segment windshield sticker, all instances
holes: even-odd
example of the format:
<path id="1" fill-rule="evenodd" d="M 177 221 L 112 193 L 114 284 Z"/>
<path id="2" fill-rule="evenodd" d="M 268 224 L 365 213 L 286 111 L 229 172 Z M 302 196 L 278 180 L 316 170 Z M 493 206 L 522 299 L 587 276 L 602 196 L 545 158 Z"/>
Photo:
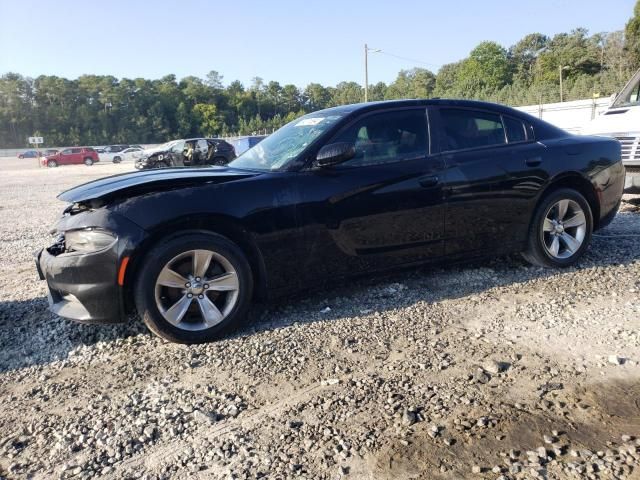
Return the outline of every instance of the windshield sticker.
<path id="1" fill-rule="evenodd" d="M 324 119 L 324 117 L 314 117 L 312 118 L 306 118 L 295 124 L 296 127 L 303 126 L 314 126 L 320 124 Z"/>

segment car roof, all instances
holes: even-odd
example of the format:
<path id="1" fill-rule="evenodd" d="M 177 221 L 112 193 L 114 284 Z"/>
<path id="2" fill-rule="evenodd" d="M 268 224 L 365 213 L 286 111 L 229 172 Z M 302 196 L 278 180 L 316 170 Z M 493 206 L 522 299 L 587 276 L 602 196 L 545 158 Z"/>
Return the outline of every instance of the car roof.
<path id="1" fill-rule="evenodd" d="M 496 103 L 476 100 L 435 98 L 429 99 L 409 99 L 377 101 L 339 106 L 313 112 L 313 114 L 323 113 L 328 114 L 350 115 L 391 108 L 430 106 L 444 106 L 468 108 L 482 109 L 519 118 L 528 122 L 536 127 L 540 131 L 541 137 L 555 136 L 568 133 L 534 116 L 527 113 L 508 106 Z"/>
<path id="2" fill-rule="evenodd" d="M 472 108 L 479 108 L 497 110 L 501 110 L 507 112 L 520 112 L 508 106 L 495 103 L 475 100 L 455 99 L 432 98 L 430 99 L 405 99 L 393 100 L 375 101 L 338 106 L 325 109 L 312 113 L 325 112 L 332 112 L 344 114 L 347 113 L 397 107 L 428 106 L 454 106 Z"/>

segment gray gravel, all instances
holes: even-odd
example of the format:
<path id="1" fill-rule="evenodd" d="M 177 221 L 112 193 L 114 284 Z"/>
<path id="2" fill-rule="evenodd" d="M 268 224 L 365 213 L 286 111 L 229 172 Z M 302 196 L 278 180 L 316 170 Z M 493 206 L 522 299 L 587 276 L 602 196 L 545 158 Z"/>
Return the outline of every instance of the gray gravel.
<path id="1" fill-rule="evenodd" d="M 53 199 L 59 191 L 85 180 L 130 169 L 130 165 L 77 166 L 47 171 L 0 159 L 0 232 L 4 240 L 0 248 L 0 478 L 328 478 L 485 478 L 492 479 L 637 478 L 640 466 L 640 197 L 628 197 L 614 223 L 594 237 L 592 248 L 578 267 L 556 272 L 530 267 L 517 256 L 459 266 L 418 269 L 381 278 L 363 280 L 291 300 L 255 308 L 245 329 L 213 344 L 188 347 L 170 344 L 152 336 L 137 322 L 116 326 L 83 326 L 55 317 L 46 310 L 45 285 L 37 280 L 31 253 L 49 241 L 47 232 L 63 205 Z"/>

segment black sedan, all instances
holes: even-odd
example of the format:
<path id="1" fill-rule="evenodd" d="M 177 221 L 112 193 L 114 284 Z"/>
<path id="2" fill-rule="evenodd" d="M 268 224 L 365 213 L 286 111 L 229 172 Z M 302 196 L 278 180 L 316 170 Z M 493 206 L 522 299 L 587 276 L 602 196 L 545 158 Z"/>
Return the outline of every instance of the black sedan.
<path id="1" fill-rule="evenodd" d="M 516 110 L 486 102 L 435 100 L 396 101 L 342 106 L 308 114 L 286 125 L 225 167 L 171 168 L 119 175 L 90 182 L 62 193 L 59 198 L 69 204 L 55 229 L 55 243 L 38 254 L 39 275 L 48 282 L 51 308 L 58 315 L 83 322 L 114 322 L 136 311 L 153 332 L 172 341 L 191 343 L 210 341 L 242 320 L 252 300 L 285 294 L 359 274 L 430 262 L 522 252 L 529 262 L 546 268 L 573 265 L 586 251 L 593 231 L 604 227 L 614 218 L 621 200 L 624 176 L 619 143 L 612 139 L 575 136 Z"/>
<path id="2" fill-rule="evenodd" d="M 155 168 L 180 167 L 184 166 L 225 165 L 236 157 L 233 146 L 224 140 L 216 138 L 190 138 L 170 141 L 155 148 L 144 152 L 142 156 L 135 162 L 135 168 L 141 170 Z"/>

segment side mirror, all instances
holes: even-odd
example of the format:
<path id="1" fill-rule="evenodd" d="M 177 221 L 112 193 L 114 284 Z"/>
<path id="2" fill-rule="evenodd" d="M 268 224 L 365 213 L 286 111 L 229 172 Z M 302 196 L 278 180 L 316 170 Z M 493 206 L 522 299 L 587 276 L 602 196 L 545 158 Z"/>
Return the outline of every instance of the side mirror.
<path id="1" fill-rule="evenodd" d="M 319 167 L 327 167 L 339 164 L 347 161 L 355 157 L 356 154 L 355 147 L 352 143 L 346 142 L 335 143 L 326 145 L 321 148 L 316 156 L 315 164 Z"/>

